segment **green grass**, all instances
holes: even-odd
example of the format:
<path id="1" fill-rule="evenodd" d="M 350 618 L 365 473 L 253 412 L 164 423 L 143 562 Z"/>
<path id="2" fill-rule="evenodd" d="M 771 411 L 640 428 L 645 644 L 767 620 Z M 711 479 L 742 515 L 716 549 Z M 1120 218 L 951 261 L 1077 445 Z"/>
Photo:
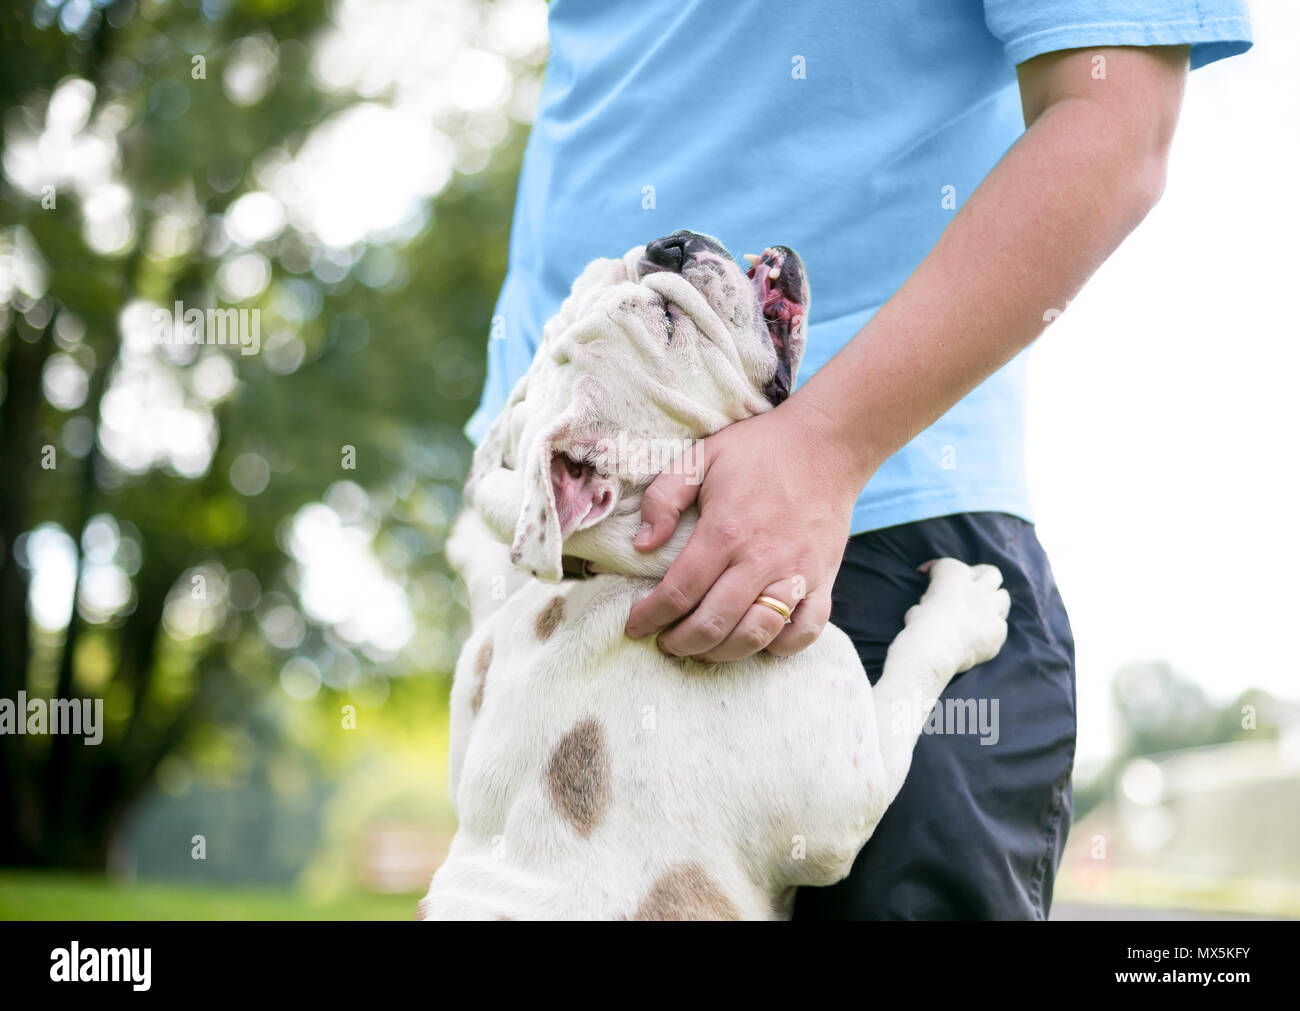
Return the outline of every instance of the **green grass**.
<path id="1" fill-rule="evenodd" d="M 294 892 L 240 887 L 204 887 L 157 883 L 121 884 L 102 877 L 45 872 L 0 871 L 0 920 L 412 920 L 419 896 L 356 894 L 318 904 Z"/>

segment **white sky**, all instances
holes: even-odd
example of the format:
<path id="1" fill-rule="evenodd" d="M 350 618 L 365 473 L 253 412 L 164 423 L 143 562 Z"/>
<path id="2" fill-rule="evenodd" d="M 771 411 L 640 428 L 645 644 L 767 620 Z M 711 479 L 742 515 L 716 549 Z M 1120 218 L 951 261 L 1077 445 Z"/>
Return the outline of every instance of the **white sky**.
<path id="1" fill-rule="evenodd" d="M 1075 629 L 1079 664 L 1080 758 L 1106 753 L 1114 730 L 1108 691 L 1114 669 L 1131 659 L 1166 658 L 1220 701 L 1253 684 L 1290 698 L 1300 696 L 1295 630 L 1300 623 L 1300 542 L 1296 493 L 1300 486 L 1300 348 L 1296 298 L 1300 285 L 1300 206 L 1296 178 L 1300 155 L 1300 3 L 1258 0 L 1251 5 L 1257 44 L 1249 53 L 1191 74 L 1164 199 L 1030 352 L 1029 469 L 1040 538 L 1050 554 Z"/>

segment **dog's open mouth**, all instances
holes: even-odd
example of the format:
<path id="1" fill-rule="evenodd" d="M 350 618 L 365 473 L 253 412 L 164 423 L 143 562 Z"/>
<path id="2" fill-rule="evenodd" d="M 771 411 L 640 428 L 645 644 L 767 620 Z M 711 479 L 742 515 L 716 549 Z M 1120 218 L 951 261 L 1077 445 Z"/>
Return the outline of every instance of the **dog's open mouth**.
<path id="1" fill-rule="evenodd" d="M 789 396 L 793 379 L 791 365 L 794 358 L 791 342 L 804 317 L 802 263 L 789 247 L 777 246 L 766 248 L 761 255 L 746 254 L 744 258 L 752 264 L 746 275 L 753 285 L 778 361 L 776 372 L 764 389 L 767 399 L 776 406 Z"/>
<path id="2" fill-rule="evenodd" d="M 562 536 L 595 524 L 609 513 L 617 502 L 619 491 L 618 482 L 603 472 L 592 462 L 558 451 L 551 458 L 551 481 Z"/>

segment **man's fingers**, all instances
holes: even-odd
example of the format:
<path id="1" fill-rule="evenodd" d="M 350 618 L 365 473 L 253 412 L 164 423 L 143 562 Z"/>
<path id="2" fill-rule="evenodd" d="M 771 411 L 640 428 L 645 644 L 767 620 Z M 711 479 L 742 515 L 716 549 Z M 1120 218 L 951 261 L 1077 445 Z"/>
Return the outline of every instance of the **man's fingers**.
<path id="1" fill-rule="evenodd" d="M 700 466 L 691 468 L 675 467 L 658 475 L 643 495 L 641 515 L 642 522 L 633 543 L 639 551 L 654 551 L 668 541 L 675 529 L 682 512 L 697 500 L 703 475 L 702 469 L 704 453 L 700 451 L 693 454 Z"/>
<path id="2" fill-rule="evenodd" d="M 727 551 L 710 538 L 706 527 L 697 526 L 685 546 L 660 583 L 650 594 L 631 609 L 626 630 L 631 637 L 638 638 L 660 629 L 692 611 L 729 564 Z"/>
<path id="3" fill-rule="evenodd" d="M 730 662 L 750 657 L 769 646 L 787 626 L 787 619 L 773 606 L 756 600 L 749 607 L 730 634 L 717 646 L 702 654 L 697 654 L 697 659 L 708 662 Z M 792 579 L 785 579 L 769 585 L 762 591 L 762 595 L 781 602 L 791 609 L 796 608 L 797 602 Z"/>
<path id="4" fill-rule="evenodd" d="M 802 600 L 794 612 L 791 623 L 786 625 L 767 647 L 769 653 L 782 656 L 794 654 L 812 644 L 820 635 L 829 620 L 832 602 L 829 590 L 815 590 Z"/>
<path id="5" fill-rule="evenodd" d="M 723 573 L 694 610 L 676 626 L 662 633 L 658 639 L 660 650 L 678 656 L 701 656 L 715 649 L 729 637 L 746 616 L 768 579 L 746 568 L 734 567 Z M 763 606 L 773 616 L 771 621 L 761 620 L 747 630 L 747 635 L 767 635 L 764 642 L 774 636 L 784 621 L 781 615 Z"/>

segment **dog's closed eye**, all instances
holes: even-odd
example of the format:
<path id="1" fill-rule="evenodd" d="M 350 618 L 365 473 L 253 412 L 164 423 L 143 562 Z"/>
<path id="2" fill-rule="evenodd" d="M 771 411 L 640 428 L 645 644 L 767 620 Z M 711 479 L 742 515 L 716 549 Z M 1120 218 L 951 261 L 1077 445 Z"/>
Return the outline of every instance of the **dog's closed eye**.
<path id="1" fill-rule="evenodd" d="M 675 322 L 672 313 L 672 304 L 665 301 L 663 313 L 667 335 L 668 343 L 671 343 L 675 333 Z"/>

